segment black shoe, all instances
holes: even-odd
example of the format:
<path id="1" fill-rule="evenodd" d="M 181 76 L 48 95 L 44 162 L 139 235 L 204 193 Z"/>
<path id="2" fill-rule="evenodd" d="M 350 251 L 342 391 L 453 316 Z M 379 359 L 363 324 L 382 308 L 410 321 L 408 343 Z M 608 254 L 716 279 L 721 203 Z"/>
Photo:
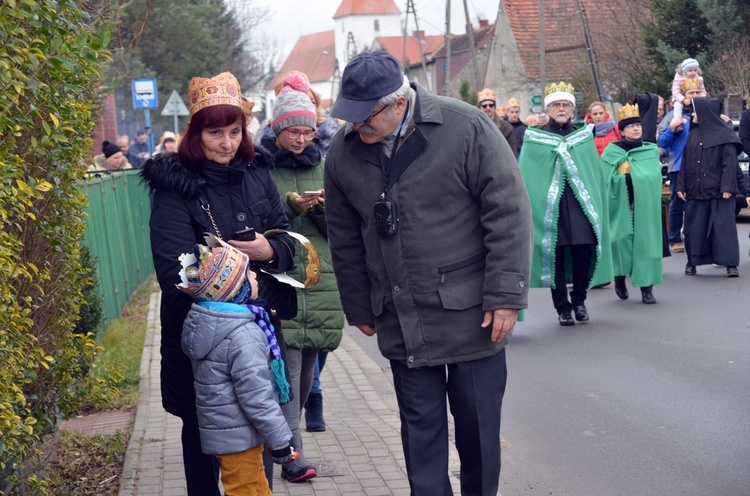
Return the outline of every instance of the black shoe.
<path id="1" fill-rule="evenodd" d="M 647 287 L 641 287 L 642 299 L 642 303 L 647 304 L 654 304 L 657 302 L 653 294 L 653 286 L 649 286 Z"/>
<path id="2" fill-rule="evenodd" d="M 571 326 L 575 325 L 575 321 L 574 321 L 570 310 L 565 310 L 560 312 L 559 313 L 559 324 L 562 326 Z"/>
<path id="3" fill-rule="evenodd" d="M 685 267 L 685 275 L 696 275 L 697 273 L 696 267 L 688 263 Z"/>
<path id="4" fill-rule="evenodd" d="M 740 277 L 739 276 L 739 272 L 736 266 L 728 266 L 727 269 L 727 277 L 732 278 Z"/>
<path id="5" fill-rule="evenodd" d="M 581 304 L 573 304 L 574 310 L 575 319 L 580 322 L 589 322 L 589 316 L 585 306 L 582 302 Z"/>
<path id="6" fill-rule="evenodd" d="M 628 290 L 625 283 L 625 276 L 615 276 L 615 290 L 616 294 L 620 299 L 624 300 L 628 299 L 629 295 Z"/>
<path id="7" fill-rule="evenodd" d="M 323 416 L 323 400 L 322 393 L 310 393 L 307 401 L 305 405 L 305 427 L 308 432 L 322 432 L 326 430 L 326 426 Z"/>

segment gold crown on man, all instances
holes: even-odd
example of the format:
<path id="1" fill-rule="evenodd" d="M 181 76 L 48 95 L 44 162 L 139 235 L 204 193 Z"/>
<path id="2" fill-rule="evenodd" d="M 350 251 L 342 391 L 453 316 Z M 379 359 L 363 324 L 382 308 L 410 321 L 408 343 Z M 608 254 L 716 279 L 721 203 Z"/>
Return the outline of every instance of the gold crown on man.
<path id="1" fill-rule="evenodd" d="M 243 101 L 241 96 L 240 85 L 236 78 L 230 72 L 225 72 L 211 78 L 207 78 L 195 77 L 191 79 L 188 88 L 190 116 L 207 107 L 217 105 L 231 105 L 243 108 Z"/>
<path id="2" fill-rule="evenodd" d="M 566 83 L 561 81 L 561 82 L 552 84 L 546 87 L 544 93 L 545 97 L 550 95 L 554 93 L 563 92 L 573 94 L 574 88 L 572 84 Z"/>
<path id="3" fill-rule="evenodd" d="M 637 105 L 627 104 L 617 110 L 617 120 L 619 121 L 630 118 L 636 118 L 640 117 L 639 114 L 639 110 Z"/>
<path id="4" fill-rule="evenodd" d="M 683 93 L 685 93 L 690 90 L 700 90 L 702 82 L 701 78 L 697 77 L 693 79 L 685 78 L 681 84 L 680 87 Z"/>

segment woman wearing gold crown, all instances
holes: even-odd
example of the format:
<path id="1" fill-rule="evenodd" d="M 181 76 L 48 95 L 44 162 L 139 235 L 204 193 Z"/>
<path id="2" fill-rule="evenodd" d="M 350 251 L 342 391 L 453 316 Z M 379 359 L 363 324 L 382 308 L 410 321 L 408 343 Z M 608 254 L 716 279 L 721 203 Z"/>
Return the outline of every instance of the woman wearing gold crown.
<path id="1" fill-rule="evenodd" d="M 151 220 L 151 245 L 157 277 L 162 290 L 161 311 L 161 384 L 162 402 L 166 411 L 183 419 L 182 444 L 188 496 L 219 496 L 218 479 L 219 467 L 215 457 L 203 453 L 199 434 L 191 365 L 180 344 L 183 323 L 193 300 L 175 286 L 180 282 L 180 254 L 190 252 L 195 244 L 203 241 L 206 231 L 228 241 L 268 272 L 283 272 L 293 267 L 294 240 L 286 233 L 267 238 L 260 234 L 272 229 L 289 230 L 289 225 L 270 171 L 272 159 L 268 153 L 254 148 L 246 129 L 246 120 L 238 81 L 231 73 L 226 72 L 212 78 L 193 78 L 189 85 L 190 121 L 177 153 L 161 154 L 147 161 L 141 170 L 142 178 L 154 192 Z M 254 227 L 256 235 L 253 241 L 230 241 L 235 232 Z"/>
<path id="2" fill-rule="evenodd" d="M 526 131 L 519 161 L 521 170 L 531 202 L 534 233 L 534 243 L 530 287 L 550 287 L 554 306 L 558 313 L 558 321 L 561 326 L 571 326 L 577 322 L 588 322 L 589 316 L 585 302 L 590 286 L 606 283 L 612 280 L 611 246 L 609 241 L 605 175 L 594 141 L 594 136 L 585 123 L 571 121 L 575 108 L 575 99 L 572 85 L 561 82 L 546 87 L 544 103 L 549 120 L 544 126 L 530 128 Z M 573 288 L 569 296 L 566 287 L 567 275 L 572 278 Z"/>
<path id="3" fill-rule="evenodd" d="M 642 141 L 642 123 L 637 106 L 627 104 L 617 112 L 621 139 L 611 143 L 606 147 L 602 156 L 602 162 L 609 167 L 609 213 L 613 268 L 615 276 L 615 292 L 620 299 L 627 299 L 629 295 L 625 281 L 628 274 L 634 287 L 640 287 L 643 304 L 654 304 L 653 285 L 662 283 L 662 266 L 663 246 L 661 224 L 661 195 L 662 179 L 658 148 L 654 143 Z"/>

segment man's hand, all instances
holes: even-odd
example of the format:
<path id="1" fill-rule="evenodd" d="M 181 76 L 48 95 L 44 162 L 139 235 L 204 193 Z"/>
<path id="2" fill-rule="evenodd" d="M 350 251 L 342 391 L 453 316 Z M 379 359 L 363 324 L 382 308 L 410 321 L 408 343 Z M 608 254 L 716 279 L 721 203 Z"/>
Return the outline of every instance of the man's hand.
<path id="1" fill-rule="evenodd" d="M 676 193 L 679 198 L 684 201 L 686 201 L 686 193 L 682 191 L 677 191 Z"/>
<path id="2" fill-rule="evenodd" d="M 374 325 L 375 324 L 364 324 L 360 325 L 356 325 L 362 333 L 368 336 L 372 336 L 376 334 L 376 329 Z"/>
<path id="3" fill-rule="evenodd" d="M 722 192 L 722 198 L 726 200 L 732 198 L 734 195 L 732 193 L 728 192 Z"/>
<path id="4" fill-rule="evenodd" d="M 682 127 L 687 121 L 683 117 L 675 116 L 672 120 L 669 125 L 669 129 L 673 132 L 678 128 Z"/>
<path id="5" fill-rule="evenodd" d="M 517 320 L 518 313 L 518 309 L 499 309 L 492 311 L 485 311 L 484 319 L 481 327 L 486 328 L 492 323 L 492 331 L 491 340 L 494 342 L 499 342 L 513 329 Z"/>

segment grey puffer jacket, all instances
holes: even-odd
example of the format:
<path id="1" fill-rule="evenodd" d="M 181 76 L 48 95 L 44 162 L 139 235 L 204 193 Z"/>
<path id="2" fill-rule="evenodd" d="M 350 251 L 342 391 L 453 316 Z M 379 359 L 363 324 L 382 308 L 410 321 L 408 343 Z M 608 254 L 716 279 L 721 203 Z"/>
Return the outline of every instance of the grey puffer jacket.
<path id="1" fill-rule="evenodd" d="M 196 402 L 202 449 L 204 453 L 212 455 L 238 453 L 265 443 L 268 448 L 281 446 L 290 441 L 292 434 L 277 401 L 269 367 L 270 353 L 268 340 L 262 329 L 255 322 L 255 316 L 251 313 L 232 313 L 213 311 L 194 303 L 185 320 L 181 342 L 183 351 L 190 359 L 193 369 Z"/>

